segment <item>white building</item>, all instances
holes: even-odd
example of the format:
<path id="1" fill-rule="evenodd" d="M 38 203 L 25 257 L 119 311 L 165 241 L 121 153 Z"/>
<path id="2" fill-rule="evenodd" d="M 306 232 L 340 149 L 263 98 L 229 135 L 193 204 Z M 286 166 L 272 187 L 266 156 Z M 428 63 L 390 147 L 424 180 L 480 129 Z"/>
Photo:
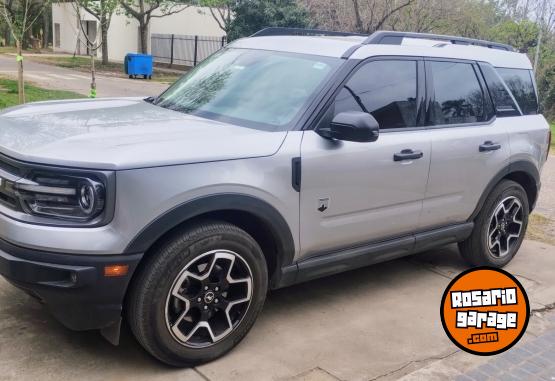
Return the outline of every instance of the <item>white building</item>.
<path id="1" fill-rule="evenodd" d="M 87 55 L 86 39 L 78 38 L 84 28 L 92 41 L 97 37 L 100 43 L 100 33 L 99 22 L 95 17 L 84 10 L 80 11 L 81 20 L 78 20 L 78 13 L 72 3 L 53 3 L 52 8 L 53 46 L 54 52 Z M 150 50 L 150 34 L 162 34 L 195 35 L 221 37 L 225 34 L 219 27 L 207 8 L 195 7 L 189 7 L 181 12 L 163 17 L 154 17 L 150 20 L 148 41 Z M 140 44 L 139 25 L 136 19 L 129 17 L 120 9 L 113 14 L 108 34 L 108 56 L 111 61 L 123 61 L 126 53 L 135 53 L 140 51 Z M 96 54 L 101 57 L 101 48 Z M 79 27 L 79 22 L 83 22 L 83 28 Z M 158 9 L 153 14 L 161 14 Z"/>

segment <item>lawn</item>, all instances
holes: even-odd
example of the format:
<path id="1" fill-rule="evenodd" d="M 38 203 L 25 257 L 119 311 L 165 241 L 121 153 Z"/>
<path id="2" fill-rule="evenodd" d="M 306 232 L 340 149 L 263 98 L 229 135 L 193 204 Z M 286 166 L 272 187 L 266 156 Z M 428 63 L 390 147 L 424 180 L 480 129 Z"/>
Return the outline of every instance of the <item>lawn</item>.
<path id="1" fill-rule="evenodd" d="M 90 70 L 91 61 L 89 57 L 77 56 L 33 56 L 29 59 L 40 62 L 50 64 L 61 67 L 80 70 Z M 123 69 L 123 64 L 119 63 L 114 63 L 110 62 L 104 66 L 100 60 L 95 60 L 95 66 L 98 71 L 106 71 L 121 72 Z"/>
<path id="2" fill-rule="evenodd" d="M 551 148 L 551 153 L 554 154 L 555 154 L 555 123 L 551 123 L 550 126 L 552 135 Z"/>
<path id="3" fill-rule="evenodd" d="M 25 87 L 26 102 L 31 102 L 49 100 L 65 99 L 84 98 L 83 95 L 69 91 L 52 90 L 40 88 L 32 85 L 26 84 Z M 18 90 L 17 81 L 3 78 L 0 78 L 0 109 L 13 106 L 18 104 Z"/>
<path id="4" fill-rule="evenodd" d="M 30 54 L 39 54 L 43 53 L 50 54 L 52 53 L 52 48 L 34 49 L 30 48 L 26 50 L 23 50 L 23 55 Z M 0 46 L 0 54 L 15 54 L 16 52 L 16 47 L 14 46 Z"/>
<path id="5" fill-rule="evenodd" d="M 52 65 L 71 69 L 90 73 L 91 61 L 89 57 L 77 56 L 38 56 L 37 55 L 28 57 L 34 61 Z M 95 68 L 98 73 L 100 73 L 122 77 L 126 77 L 124 73 L 123 63 L 110 62 L 107 64 L 102 64 L 102 60 L 95 60 Z M 164 83 L 174 83 L 181 75 L 181 74 L 162 71 L 155 69 L 151 80 Z"/>
<path id="6" fill-rule="evenodd" d="M 1 47 L 0 48 L 0 54 L 11 53 L 16 53 L 16 48 L 11 46 L 3 46 Z"/>

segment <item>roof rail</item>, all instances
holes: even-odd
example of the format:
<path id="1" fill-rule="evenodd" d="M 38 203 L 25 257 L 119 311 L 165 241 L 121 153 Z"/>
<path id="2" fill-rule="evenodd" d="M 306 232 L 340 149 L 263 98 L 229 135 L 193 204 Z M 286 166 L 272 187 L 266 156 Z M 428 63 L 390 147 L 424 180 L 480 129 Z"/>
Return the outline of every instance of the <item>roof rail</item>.
<path id="1" fill-rule="evenodd" d="M 472 45 L 508 51 L 516 51 L 512 46 L 505 44 L 482 40 L 469 38 L 423 33 L 402 32 L 388 31 L 377 31 L 368 37 L 362 44 L 380 44 L 401 45 L 403 38 L 425 39 L 449 42 L 452 44 L 467 45 Z"/>
<path id="2" fill-rule="evenodd" d="M 368 34 L 362 34 L 345 32 L 331 31 L 315 29 L 296 28 L 276 27 L 268 27 L 257 32 L 250 37 L 273 36 L 355 36 L 368 37 Z"/>

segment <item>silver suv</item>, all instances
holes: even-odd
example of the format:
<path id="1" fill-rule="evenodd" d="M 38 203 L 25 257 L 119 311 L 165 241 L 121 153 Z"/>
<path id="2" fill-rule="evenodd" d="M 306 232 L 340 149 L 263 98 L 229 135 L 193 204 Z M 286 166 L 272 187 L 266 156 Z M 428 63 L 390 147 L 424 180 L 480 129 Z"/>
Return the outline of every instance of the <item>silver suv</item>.
<path id="1" fill-rule="evenodd" d="M 226 353 L 246 335 L 261 310 L 268 290 L 411 254 L 450 243 L 459 243 L 461 254 L 471 265 L 505 266 L 518 251 L 540 188 L 540 172 L 548 154 L 549 128 L 539 108 L 530 60 L 507 45 L 455 37 L 381 31 L 366 37 L 332 32 L 273 28 L 235 42 L 203 62 L 157 98 L 131 98 L 42 102 L 9 109 L 0 114 L 0 271 L 9 281 L 45 302 L 52 314 L 73 330 L 99 329 L 110 342 L 117 343 L 123 316 L 146 351 L 169 365 L 184 366 L 212 360 Z"/>

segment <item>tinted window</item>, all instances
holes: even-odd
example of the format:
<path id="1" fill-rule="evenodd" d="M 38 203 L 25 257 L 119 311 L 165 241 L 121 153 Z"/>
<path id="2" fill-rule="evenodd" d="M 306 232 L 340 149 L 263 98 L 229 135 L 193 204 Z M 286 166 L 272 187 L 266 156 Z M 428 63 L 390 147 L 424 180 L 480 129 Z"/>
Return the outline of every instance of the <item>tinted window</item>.
<path id="1" fill-rule="evenodd" d="M 523 69 L 515 69 L 497 68 L 497 70 L 505 82 L 515 98 L 519 105 L 523 114 L 526 115 L 537 114 L 538 108 L 538 104 L 532 77 L 531 71 Z"/>
<path id="2" fill-rule="evenodd" d="M 483 93 L 474 69 L 471 64 L 451 62 L 430 62 L 431 74 L 433 79 L 435 99 L 430 110 L 430 114 L 431 124 L 435 125 L 452 124 L 473 123 L 485 121 L 486 118 L 484 110 L 484 98 Z"/>
<path id="3" fill-rule="evenodd" d="M 381 128 L 393 128 L 412 127 L 416 126 L 417 114 L 416 96 L 417 90 L 417 70 L 416 61 L 373 61 L 360 68 L 348 82 L 337 97 L 335 103 L 335 115 L 341 112 L 350 111 L 370 112 L 379 123 Z"/>
<path id="4" fill-rule="evenodd" d="M 495 105 L 498 116 L 519 116 L 520 114 L 516 105 L 509 91 L 506 87 L 502 79 L 492 66 L 485 64 L 480 64 L 480 67 L 484 76 L 487 86 Z"/>

